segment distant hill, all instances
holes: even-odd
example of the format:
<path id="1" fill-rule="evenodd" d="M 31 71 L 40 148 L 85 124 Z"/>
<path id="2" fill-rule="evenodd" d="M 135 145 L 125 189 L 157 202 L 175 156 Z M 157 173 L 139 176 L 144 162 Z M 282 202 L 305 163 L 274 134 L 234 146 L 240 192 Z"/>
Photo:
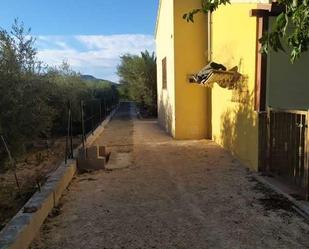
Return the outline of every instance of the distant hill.
<path id="1" fill-rule="evenodd" d="M 84 80 L 100 80 L 95 77 L 91 75 L 81 75 L 81 78 Z"/>
<path id="2" fill-rule="evenodd" d="M 108 83 L 114 85 L 119 85 L 116 83 L 108 80 L 102 79 L 97 78 L 91 75 L 81 75 L 81 77 L 80 75 L 81 79 L 94 82 L 103 82 Z"/>

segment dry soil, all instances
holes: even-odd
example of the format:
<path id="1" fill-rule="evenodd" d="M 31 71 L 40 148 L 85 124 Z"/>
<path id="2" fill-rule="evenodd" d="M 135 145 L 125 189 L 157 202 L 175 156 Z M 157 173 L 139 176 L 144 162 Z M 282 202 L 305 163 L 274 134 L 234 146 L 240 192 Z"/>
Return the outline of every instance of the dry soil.
<path id="1" fill-rule="evenodd" d="M 112 156 L 108 170 L 77 176 L 64 196 L 59 207 L 52 213 L 31 248 L 36 249 L 53 249 L 150 248 L 265 248 L 309 248 L 309 225 L 294 211 L 291 204 L 262 185 L 253 180 L 251 173 L 228 153 L 211 141 L 174 141 L 160 129 L 155 120 L 136 120 L 134 106 L 130 104 L 123 104 L 118 113 L 96 143 L 107 145 L 112 152 Z"/>

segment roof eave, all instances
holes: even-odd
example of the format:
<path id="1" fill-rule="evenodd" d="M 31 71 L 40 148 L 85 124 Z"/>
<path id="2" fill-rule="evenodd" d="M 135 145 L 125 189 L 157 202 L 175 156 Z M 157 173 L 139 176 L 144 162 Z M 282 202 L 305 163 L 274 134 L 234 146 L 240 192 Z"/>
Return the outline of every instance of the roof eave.
<path id="1" fill-rule="evenodd" d="M 160 0 L 159 3 L 157 15 L 156 23 L 154 35 L 155 39 L 157 36 L 158 27 L 159 23 L 159 19 L 161 10 L 162 0 Z"/>

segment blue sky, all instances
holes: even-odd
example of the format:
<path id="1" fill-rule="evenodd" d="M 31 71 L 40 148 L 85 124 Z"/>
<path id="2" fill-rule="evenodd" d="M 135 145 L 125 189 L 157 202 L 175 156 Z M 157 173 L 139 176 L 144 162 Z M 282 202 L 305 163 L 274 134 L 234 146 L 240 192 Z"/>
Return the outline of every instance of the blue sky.
<path id="1" fill-rule="evenodd" d="M 119 62 L 119 56 L 126 53 L 136 54 L 145 49 L 154 51 L 154 42 L 153 37 L 157 12 L 158 0 L 42 0 L 2 0 L 0 11 L 0 25 L 2 28 L 9 29 L 15 17 L 17 17 L 24 22 L 27 27 L 31 27 L 33 35 L 37 37 L 38 57 L 43 61 L 51 65 L 58 65 L 64 60 L 68 61 L 74 69 L 86 74 L 91 74 L 97 77 L 117 81 L 116 67 Z"/>

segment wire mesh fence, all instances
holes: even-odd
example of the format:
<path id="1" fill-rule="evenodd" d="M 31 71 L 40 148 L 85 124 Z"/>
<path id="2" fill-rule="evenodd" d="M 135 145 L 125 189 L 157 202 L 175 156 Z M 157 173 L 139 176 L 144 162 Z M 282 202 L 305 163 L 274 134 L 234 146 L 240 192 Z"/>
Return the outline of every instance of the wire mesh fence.
<path id="1" fill-rule="evenodd" d="M 32 195 L 36 190 L 40 190 L 41 185 L 45 182 L 50 174 L 57 169 L 63 160 L 73 159 L 73 150 L 85 142 L 86 137 L 93 132 L 106 118 L 110 113 L 118 104 L 118 99 L 114 98 L 107 100 L 104 98 L 94 99 L 80 101 L 79 110 L 75 110 L 71 102 L 63 106 L 63 116 L 59 118 L 65 123 L 63 130 L 59 133 L 46 137 L 40 137 L 35 140 L 28 143 L 24 155 L 15 158 L 14 153 L 11 149 L 10 138 L 6 136 L 0 131 L 0 230 L 7 222 L 23 205 Z"/>

